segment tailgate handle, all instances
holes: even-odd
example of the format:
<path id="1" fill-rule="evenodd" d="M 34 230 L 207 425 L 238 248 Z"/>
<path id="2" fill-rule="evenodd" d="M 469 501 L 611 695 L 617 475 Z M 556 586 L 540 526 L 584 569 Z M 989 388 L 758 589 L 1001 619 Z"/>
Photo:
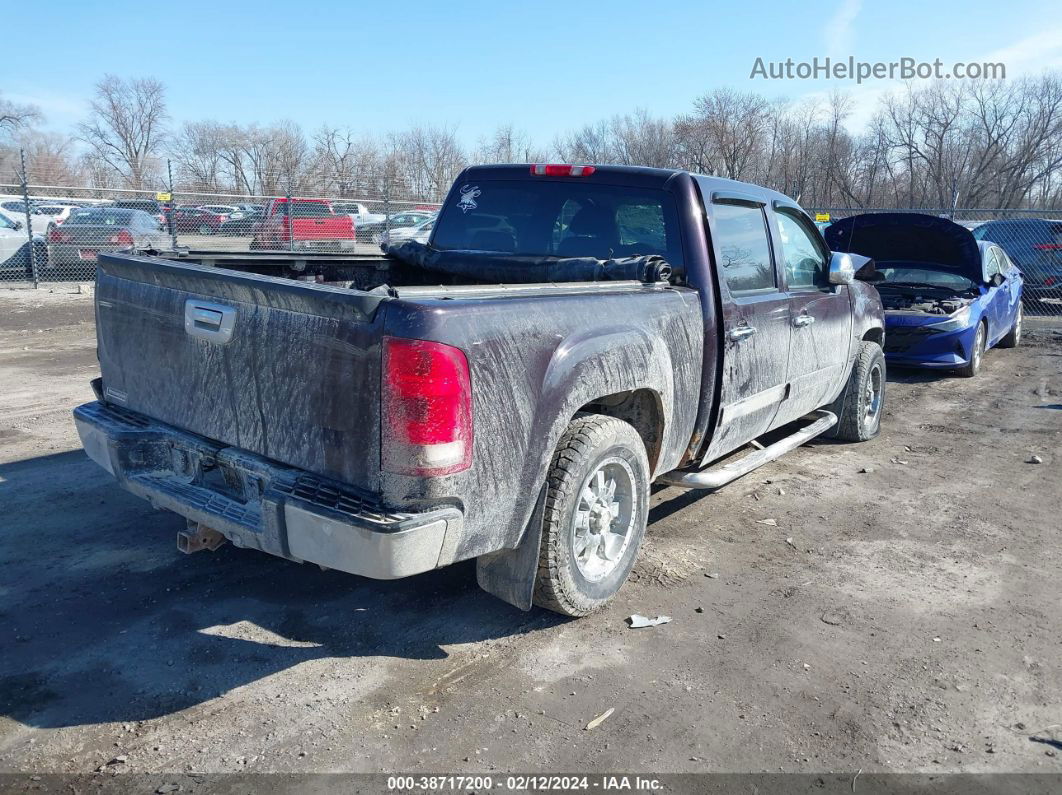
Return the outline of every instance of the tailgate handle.
<path id="1" fill-rule="evenodd" d="M 225 344 L 231 340 L 235 322 L 236 308 L 219 304 L 190 299 L 185 302 L 185 332 L 191 336 L 209 341 L 218 344 Z"/>

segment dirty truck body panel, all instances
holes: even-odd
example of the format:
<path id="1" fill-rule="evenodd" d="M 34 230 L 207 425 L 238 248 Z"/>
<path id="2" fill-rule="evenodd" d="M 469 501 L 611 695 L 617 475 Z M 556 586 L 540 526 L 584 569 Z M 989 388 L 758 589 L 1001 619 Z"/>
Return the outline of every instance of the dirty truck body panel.
<path id="1" fill-rule="evenodd" d="M 724 455 L 759 435 L 831 402 L 844 387 L 859 340 L 881 326 L 880 307 L 867 285 L 829 286 L 810 271 L 801 287 L 800 263 L 829 255 L 816 230 L 795 270 L 783 263 L 783 249 L 796 252 L 795 231 L 776 225 L 774 214 L 780 206 L 795 219 L 802 211 L 780 194 L 722 180 L 657 169 L 602 167 L 584 182 L 605 192 L 630 188 L 651 197 L 661 193 L 674 276 L 668 283 L 612 282 L 513 285 L 455 284 L 429 275 L 405 284 L 398 268 L 387 278 L 387 261 L 349 260 L 344 279 L 319 283 L 206 266 L 180 259 L 103 254 L 99 264 L 96 300 L 101 374 L 97 401 L 74 411 L 86 451 L 126 488 L 244 546 L 373 577 L 403 576 L 519 546 L 541 495 L 552 455 L 570 422 L 581 412 L 613 414 L 635 425 L 645 442 L 652 476 Z M 387 357 L 395 340 L 417 347 L 435 344 L 467 369 L 471 426 L 460 442 L 472 446 L 465 466 L 414 475 L 386 463 L 392 424 Z M 527 165 L 469 168 L 456 182 L 440 214 L 437 236 L 461 202 L 487 201 L 529 178 Z M 577 216 L 560 235 L 573 249 L 593 243 Z M 750 248 L 750 233 L 764 235 L 765 261 L 745 262 L 736 252 Z M 634 230 L 650 215 L 640 204 L 631 211 Z"/>

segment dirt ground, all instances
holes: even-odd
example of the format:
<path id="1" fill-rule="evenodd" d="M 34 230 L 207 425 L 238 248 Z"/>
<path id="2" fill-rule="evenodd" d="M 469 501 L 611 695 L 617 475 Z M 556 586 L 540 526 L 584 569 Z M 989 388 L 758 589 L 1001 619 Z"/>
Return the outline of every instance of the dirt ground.
<path id="1" fill-rule="evenodd" d="M 183 521 L 125 493 L 81 452 L 69 409 L 92 398 L 88 382 L 96 374 L 91 295 L 0 292 L 0 771 L 70 772 L 110 771 L 656 771 L 1062 771 L 1062 583 L 1062 330 L 1033 330 L 1019 350 L 990 352 L 978 379 L 891 373 L 883 434 L 866 445 L 813 443 L 711 496 L 655 488 L 648 540 L 632 580 L 608 611 L 580 621 L 513 609 L 478 590 L 469 563 L 403 581 L 375 582 L 230 547 L 185 557 L 174 546 Z M 631 613 L 672 616 L 669 625 L 633 630 L 624 622 Z M 615 713 L 590 732 L 585 724 L 612 707 Z"/>

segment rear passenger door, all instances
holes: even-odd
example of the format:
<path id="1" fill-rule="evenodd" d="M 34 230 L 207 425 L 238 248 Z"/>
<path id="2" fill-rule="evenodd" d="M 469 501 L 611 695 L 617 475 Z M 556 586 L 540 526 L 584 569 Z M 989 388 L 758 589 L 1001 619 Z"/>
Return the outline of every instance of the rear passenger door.
<path id="1" fill-rule="evenodd" d="M 811 221 L 798 207 L 776 204 L 772 213 L 776 238 L 776 255 L 781 262 L 789 299 L 793 334 L 790 349 L 788 373 L 789 394 L 774 421 L 775 427 L 790 422 L 828 403 L 840 390 L 849 360 L 852 330 L 852 313 L 848 286 L 829 284 L 829 251 Z"/>
<path id="2" fill-rule="evenodd" d="M 791 331 L 789 300 L 783 288 L 774 259 L 768 227 L 765 203 L 754 196 L 715 191 L 707 208 L 714 258 L 719 279 L 723 327 L 723 361 L 718 425 L 704 459 L 710 461 L 739 447 L 767 431 L 787 393 L 786 381 Z"/>

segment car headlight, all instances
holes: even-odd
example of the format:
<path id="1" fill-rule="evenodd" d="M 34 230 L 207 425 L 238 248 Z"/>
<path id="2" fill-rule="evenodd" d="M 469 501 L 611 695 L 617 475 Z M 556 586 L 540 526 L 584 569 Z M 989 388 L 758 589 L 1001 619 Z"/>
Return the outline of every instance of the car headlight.
<path id="1" fill-rule="evenodd" d="M 970 323 L 971 306 L 968 305 L 953 314 L 946 320 L 939 323 L 930 324 L 929 327 L 938 332 L 946 332 L 959 330 L 967 327 Z"/>

